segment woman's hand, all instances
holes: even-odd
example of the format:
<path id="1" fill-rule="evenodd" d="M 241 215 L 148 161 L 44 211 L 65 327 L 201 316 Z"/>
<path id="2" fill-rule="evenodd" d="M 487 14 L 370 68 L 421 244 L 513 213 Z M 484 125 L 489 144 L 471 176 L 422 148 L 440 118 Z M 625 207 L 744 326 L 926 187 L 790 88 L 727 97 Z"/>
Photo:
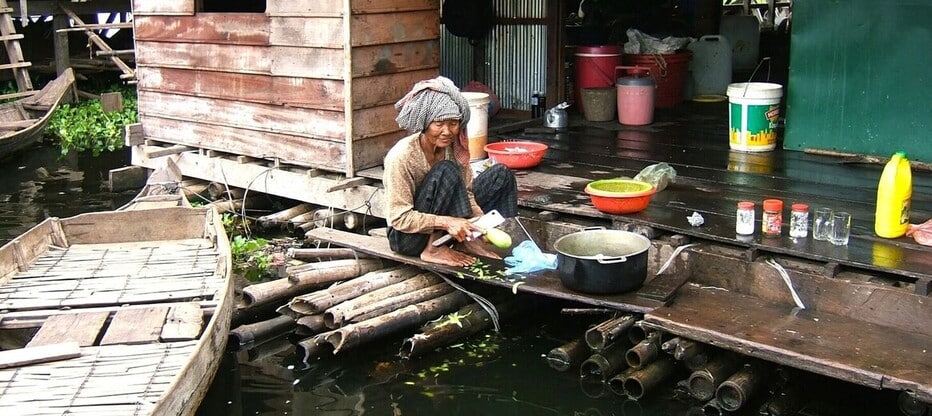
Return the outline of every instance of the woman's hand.
<path id="1" fill-rule="evenodd" d="M 458 242 L 468 241 L 472 239 L 472 233 L 475 231 L 481 231 L 474 224 L 467 219 L 455 217 L 447 217 L 447 220 L 445 224 L 445 231 L 449 234 Z"/>

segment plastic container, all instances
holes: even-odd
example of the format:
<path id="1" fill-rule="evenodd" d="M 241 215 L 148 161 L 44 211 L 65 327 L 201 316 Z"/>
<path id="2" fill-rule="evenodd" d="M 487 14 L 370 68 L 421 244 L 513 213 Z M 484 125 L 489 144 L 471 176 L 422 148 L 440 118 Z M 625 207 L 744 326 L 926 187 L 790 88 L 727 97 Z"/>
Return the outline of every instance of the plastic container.
<path id="1" fill-rule="evenodd" d="M 598 87 L 596 88 L 585 88 L 581 90 L 581 95 L 584 111 L 584 118 L 589 121 L 594 121 L 599 122 L 606 121 L 610 121 L 615 118 L 616 104 L 616 89 L 612 87 Z"/>
<path id="2" fill-rule="evenodd" d="M 776 128 L 780 113 L 779 106 L 783 92 L 782 85 L 773 83 L 750 82 L 748 83 L 733 83 L 728 86 L 727 91 L 729 102 L 729 118 L 730 122 L 729 143 L 731 149 L 750 152 L 770 151 L 776 147 L 777 139 Z"/>
<path id="3" fill-rule="evenodd" d="M 462 92 L 462 94 L 467 101 L 470 109 L 470 117 L 466 127 L 469 146 L 469 151 L 471 160 L 485 159 L 487 154 L 484 148 L 488 140 L 488 123 L 489 105 L 490 99 L 488 94 L 476 92 Z"/>
<path id="4" fill-rule="evenodd" d="M 749 201 L 743 201 L 737 203 L 736 218 L 736 234 L 741 235 L 752 235 L 755 230 L 755 212 L 754 203 Z"/>
<path id="5" fill-rule="evenodd" d="M 617 108 L 619 123 L 626 125 L 646 125 L 652 123 L 655 104 L 656 85 L 652 78 L 648 76 L 649 69 L 639 67 L 617 66 L 616 71 L 626 69 L 631 76 L 616 78 L 617 100 Z"/>
<path id="6" fill-rule="evenodd" d="M 782 229 L 782 217 L 783 201 L 776 199 L 767 199 L 763 201 L 762 226 L 762 231 L 765 236 L 777 236 L 781 235 Z"/>
<path id="7" fill-rule="evenodd" d="M 537 166 L 542 160 L 549 147 L 545 144 L 541 143 L 526 141 L 510 141 L 506 142 L 499 142 L 487 144 L 484 149 L 488 154 L 492 160 L 513 169 L 522 169 Z"/>
<path id="8" fill-rule="evenodd" d="M 576 73 L 575 86 L 575 93 L 577 108 L 584 111 L 585 109 L 581 93 L 582 89 L 587 88 L 610 87 L 614 85 L 614 68 L 622 63 L 622 48 L 616 45 L 603 45 L 601 46 L 579 46 L 576 51 L 575 69 Z"/>
<path id="9" fill-rule="evenodd" d="M 655 187 L 648 182 L 624 179 L 607 179 L 590 182 L 583 191 L 589 195 L 594 208 L 602 212 L 612 214 L 628 214 L 638 212 L 647 208 L 653 195 L 657 192 Z"/>
<path id="10" fill-rule="evenodd" d="M 875 232 L 878 236 L 886 238 L 896 238 L 905 234 L 909 223 L 909 216 L 912 186 L 911 168 L 905 152 L 897 151 L 886 164 L 881 175 L 878 186 L 875 219 Z"/>
<path id="11" fill-rule="evenodd" d="M 670 54 L 625 54 L 622 60 L 624 66 L 647 67 L 657 86 L 655 104 L 656 108 L 672 108 L 684 101 L 684 89 L 689 61 L 692 53 L 687 51 Z"/>
<path id="12" fill-rule="evenodd" d="M 791 205 L 791 211 L 789 235 L 794 238 L 804 238 L 808 236 L 809 212 L 809 208 L 807 204 L 797 203 Z"/>
<path id="13" fill-rule="evenodd" d="M 725 37 L 720 35 L 706 35 L 691 43 L 686 47 L 694 54 L 688 66 L 692 74 L 692 96 L 698 96 L 719 95 L 724 97 L 726 90 L 732 79 L 732 54 L 731 45 Z"/>

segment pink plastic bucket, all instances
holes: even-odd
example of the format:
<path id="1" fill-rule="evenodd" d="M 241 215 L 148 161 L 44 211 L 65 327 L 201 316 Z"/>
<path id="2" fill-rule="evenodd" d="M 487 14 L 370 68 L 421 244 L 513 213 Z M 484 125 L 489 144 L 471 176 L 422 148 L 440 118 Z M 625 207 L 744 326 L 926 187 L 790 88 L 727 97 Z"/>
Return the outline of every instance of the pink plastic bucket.
<path id="1" fill-rule="evenodd" d="M 643 125 L 652 124 L 657 86 L 648 73 L 648 69 L 639 67 L 617 66 L 616 71 L 626 68 L 631 76 L 620 77 L 616 79 L 617 97 L 617 108 L 620 125 Z"/>

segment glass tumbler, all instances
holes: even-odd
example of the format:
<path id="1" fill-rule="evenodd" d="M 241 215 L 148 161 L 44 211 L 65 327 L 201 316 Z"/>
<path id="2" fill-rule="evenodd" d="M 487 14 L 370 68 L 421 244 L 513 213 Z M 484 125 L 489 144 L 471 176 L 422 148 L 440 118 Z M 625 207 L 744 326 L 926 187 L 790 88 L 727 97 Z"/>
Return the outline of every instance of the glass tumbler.
<path id="1" fill-rule="evenodd" d="M 835 245 L 847 245 L 849 240 L 850 235 L 851 215 L 846 212 L 834 212 L 831 217 L 831 225 L 830 242 Z"/>
<path id="2" fill-rule="evenodd" d="M 830 222 L 832 214 L 832 210 L 826 207 L 822 207 L 815 210 L 813 217 L 813 221 L 812 232 L 814 240 L 827 241 L 829 240 L 830 228 Z"/>

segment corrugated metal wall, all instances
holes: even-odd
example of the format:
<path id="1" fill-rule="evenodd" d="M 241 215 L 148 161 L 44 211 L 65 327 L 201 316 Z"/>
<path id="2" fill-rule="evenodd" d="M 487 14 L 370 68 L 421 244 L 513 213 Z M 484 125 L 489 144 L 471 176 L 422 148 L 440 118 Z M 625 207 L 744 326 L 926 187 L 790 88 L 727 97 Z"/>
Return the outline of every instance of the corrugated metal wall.
<path id="1" fill-rule="evenodd" d="M 496 25 L 486 42 L 485 53 L 486 58 L 485 66 L 486 78 L 484 82 L 499 96 L 503 108 L 530 111 L 530 99 L 534 91 L 546 91 L 547 59 L 547 30 L 545 25 Z M 440 73 L 454 81 L 458 86 L 463 86 L 471 80 L 471 73 L 473 66 L 473 46 L 465 39 L 454 36 L 444 29 L 441 33 L 441 56 Z M 535 19 L 546 19 L 546 8 L 547 0 L 495 0 L 494 4 L 498 18 Z"/>

